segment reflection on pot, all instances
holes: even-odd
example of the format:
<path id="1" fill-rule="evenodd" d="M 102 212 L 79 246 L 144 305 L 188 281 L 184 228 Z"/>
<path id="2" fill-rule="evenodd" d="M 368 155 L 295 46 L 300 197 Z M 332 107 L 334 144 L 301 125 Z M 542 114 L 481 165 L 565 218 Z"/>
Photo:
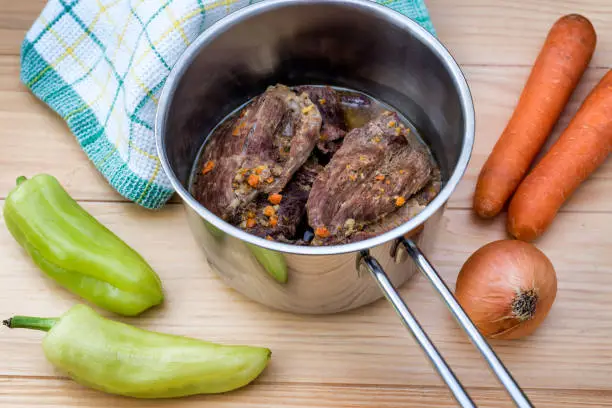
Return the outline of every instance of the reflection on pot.
<path id="1" fill-rule="evenodd" d="M 224 239 L 225 233 L 204 219 L 203 221 L 206 228 L 211 234 L 213 237 L 219 241 L 221 241 Z"/>
<path id="2" fill-rule="evenodd" d="M 245 243 L 251 252 L 266 271 L 271 276 L 279 283 L 286 283 L 288 279 L 288 271 L 285 259 L 282 253 L 273 251 L 247 243 Z"/>

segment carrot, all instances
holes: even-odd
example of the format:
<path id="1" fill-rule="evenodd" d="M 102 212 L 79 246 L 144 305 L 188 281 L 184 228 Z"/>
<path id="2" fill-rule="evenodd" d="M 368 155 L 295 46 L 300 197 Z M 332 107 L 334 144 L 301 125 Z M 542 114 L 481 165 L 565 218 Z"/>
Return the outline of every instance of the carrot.
<path id="1" fill-rule="evenodd" d="M 274 228 L 275 227 L 278 225 L 278 217 L 275 215 L 274 215 L 270 217 L 269 222 L 270 226 Z"/>
<path id="2" fill-rule="evenodd" d="M 213 161 L 207 161 L 205 165 L 202 170 L 202 174 L 206 174 L 213 170 L 215 166 L 215 162 Z"/>
<path id="3" fill-rule="evenodd" d="M 322 238 L 326 238 L 330 236 L 330 233 L 328 229 L 324 226 L 323 226 L 315 229 L 315 235 L 318 237 Z"/>
<path id="4" fill-rule="evenodd" d="M 263 214 L 268 217 L 270 217 L 274 216 L 276 212 L 274 208 L 271 206 L 266 206 L 263 211 Z"/>
<path id="5" fill-rule="evenodd" d="M 549 151 L 521 183 L 510 203 L 508 217 L 508 232 L 518 239 L 529 241 L 536 239 L 548 228 L 562 205 L 586 178 L 601 165 L 612 151 L 612 71 L 610 69 L 588 96 L 565 130 Z"/>
<path id="6" fill-rule="evenodd" d="M 255 188 L 259 185 L 260 179 L 260 177 L 256 174 L 250 174 L 248 178 L 247 177 L 247 182 L 251 187 Z"/>
<path id="7" fill-rule="evenodd" d="M 275 205 L 279 205 L 281 203 L 282 199 L 282 195 L 277 193 L 273 194 L 270 194 L 268 198 L 268 200 L 271 204 Z"/>
<path id="8" fill-rule="evenodd" d="M 532 162 L 542 147 L 553 128 L 590 61 L 596 45 L 596 34 L 592 25 L 585 17 L 572 13 L 557 20 L 550 30 L 531 71 L 512 116 L 480 172 L 473 200 L 473 210 L 483 218 L 493 217 L 500 212 L 530 168 Z"/>

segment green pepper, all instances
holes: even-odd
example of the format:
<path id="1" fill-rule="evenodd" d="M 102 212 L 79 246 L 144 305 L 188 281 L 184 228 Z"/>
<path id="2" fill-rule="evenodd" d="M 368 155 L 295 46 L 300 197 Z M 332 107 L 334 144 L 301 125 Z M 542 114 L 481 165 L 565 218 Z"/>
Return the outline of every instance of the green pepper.
<path id="1" fill-rule="evenodd" d="M 12 235 L 44 273 L 69 290 L 90 302 L 109 311 L 128 316 L 136 315 L 151 307 L 162 303 L 164 297 L 159 277 L 140 255 L 83 209 L 65 190 L 53 176 L 41 174 L 28 180 L 23 177 L 18 178 L 17 185 L 7 197 L 3 212 L 6 225 Z"/>
<path id="2" fill-rule="evenodd" d="M 3 322 L 9 328 L 24 328 L 48 331 L 43 341 L 43 349 L 47 359 L 56 367 L 70 376 L 76 382 L 94 389 L 114 394 L 139 398 L 170 398 L 201 394 L 223 393 L 245 386 L 257 378 L 266 367 L 271 355 L 270 349 L 259 347 L 215 344 L 192 338 L 148 331 L 102 317 L 89 307 L 78 303 L 59 318 L 43 318 L 16 316 Z"/>

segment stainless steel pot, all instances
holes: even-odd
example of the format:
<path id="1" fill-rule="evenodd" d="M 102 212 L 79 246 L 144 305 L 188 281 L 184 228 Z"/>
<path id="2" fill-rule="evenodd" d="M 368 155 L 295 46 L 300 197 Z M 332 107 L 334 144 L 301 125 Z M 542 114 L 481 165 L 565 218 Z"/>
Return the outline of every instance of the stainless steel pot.
<path id="1" fill-rule="evenodd" d="M 431 246 L 447 200 L 459 182 L 468 164 L 474 139 L 474 111 L 468 87 L 459 67 L 444 47 L 430 34 L 409 18 L 367 0 L 272 0 L 247 7 L 225 18 L 203 33 L 178 60 L 167 80 L 159 101 L 156 123 L 157 146 L 162 165 L 176 191 L 185 203 L 190 227 L 213 269 L 225 283 L 257 302 L 285 311 L 314 314 L 340 312 L 366 305 L 386 295 L 462 406 L 474 406 L 470 398 L 395 290 L 413 275 L 417 267 L 428 277 L 517 404 L 526 408 L 530 403 L 505 368 L 455 300 L 452 294 L 423 255 Z M 189 193 L 189 179 L 196 155 L 212 128 L 232 110 L 276 83 L 291 84 L 328 84 L 362 91 L 389 104 L 409 118 L 429 145 L 442 168 L 445 183 L 440 193 L 420 214 L 400 227 L 371 239 L 341 246 L 311 247 L 296 246 L 264 240 L 227 224 L 198 203 Z"/>

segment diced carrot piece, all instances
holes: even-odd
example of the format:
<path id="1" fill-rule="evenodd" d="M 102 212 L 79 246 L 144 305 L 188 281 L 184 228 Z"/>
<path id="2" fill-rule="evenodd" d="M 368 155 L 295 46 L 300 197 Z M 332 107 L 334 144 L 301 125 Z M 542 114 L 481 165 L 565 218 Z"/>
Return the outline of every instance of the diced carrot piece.
<path id="1" fill-rule="evenodd" d="M 274 215 L 275 216 L 271 216 L 269 222 L 271 227 L 276 227 L 278 223 L 278 217 Z"/>
<path id="2" fill-rule="evenodd" d="M 247 228 L 252 228 L 256 226 L 257 225 L 257 221 L 253 218 L 248 218 L 246 224 Z"/>
<path id="3" fill-rule="evenodd" d="M 385 180 L 385 176 L 381 174 L 379 174 L 375 176 L 375 179 L 378 181 L 383 181 Z"/>
<path id="4" fill-rule="evenodd" d="M 316 236 L 320 238 L 326 238 L 330 236 L 330 232 L 329 231 L 325 226 L 316 228 L 315 233 Z"/>
<path id="5" fill-rule="evenodd" d="M 275 205 L 279 205 L 282 200 L 282 195 L 277 193 L 276 194 L 272 194 L 268 197 L 268 201 L 272 204 Z"/>
<path id="6" fill-rule="evenodd" d="M 401 197 L 396 197 L 395 201 L 395 205 L 398 207 L 402 207 L 405 203 L 405 198 L 400 196 Z"/>
<path id="7" fill-rule="evenodd" d="M 263 211 L 264 215 L 268 217 L 272 217 L 276 213 L 273 207 L 271 206 L 266 206 Z"/>
<path id="8" fill-rule="evenodd" d="M 251 187 L 255 188 L 259 185 L 260 179 L 260 177 L 259 176 L 255 174 L 250 174 L 247 180 L 247 182 Z"/>
<path id="9" fill-rule="evenodd" d="M 202 174 L 206 174 L 213 170 L 215 166 L 215 162 L 213 161 L 208 161 L 202 170 Z"/>

